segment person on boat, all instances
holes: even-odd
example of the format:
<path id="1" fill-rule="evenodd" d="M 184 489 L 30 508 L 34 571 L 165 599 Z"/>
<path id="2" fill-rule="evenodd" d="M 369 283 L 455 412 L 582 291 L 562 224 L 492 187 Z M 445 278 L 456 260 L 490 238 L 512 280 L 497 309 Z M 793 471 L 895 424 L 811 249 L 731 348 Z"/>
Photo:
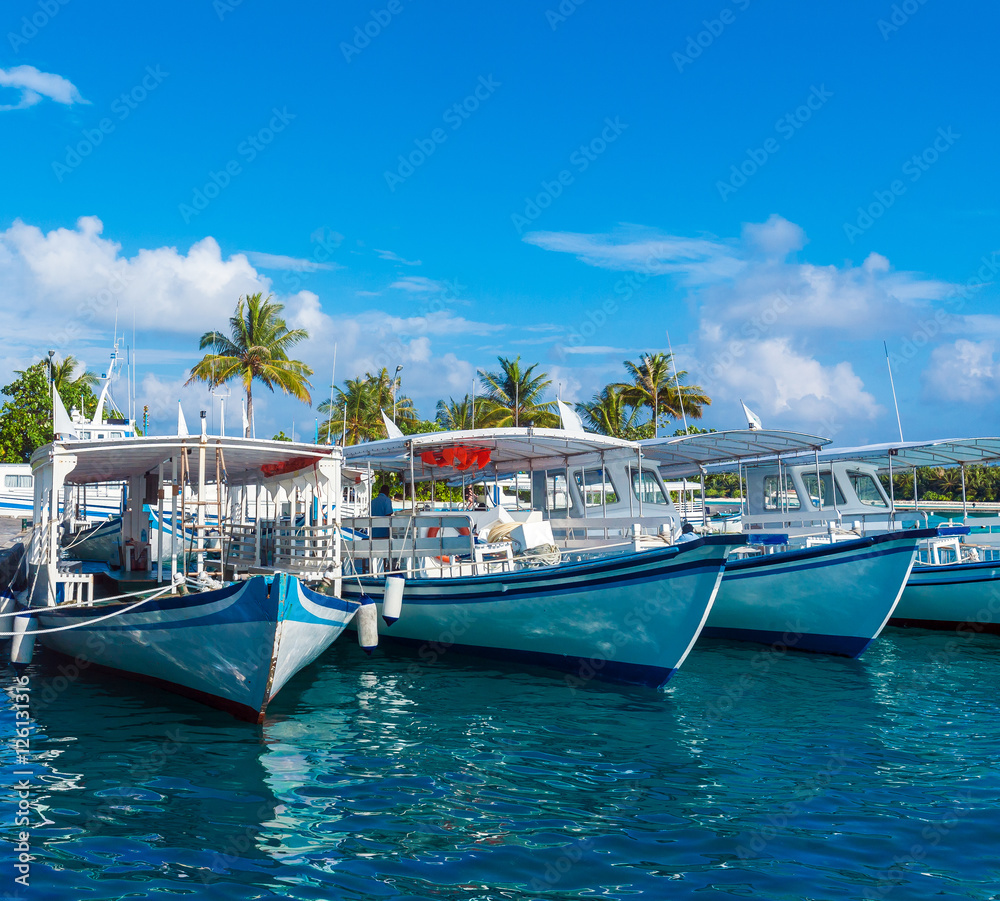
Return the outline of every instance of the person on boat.
<path id="1" fill-rule="evenodd" d="M 677 540 L 678 544 L 685 542 L 696 540 L 699 536 L 696 534 L 694 526 L 689 522 L 684 522 L 681 529 L 681 533 Z"/>
<path id="2" fill-rule="evenodd" d="M 388 483 L 383 483 L 378 494 L 371 502 L 371 517 L 391 516 L 393 512 L 393 506 Z M 372 539 L 384 539 L 389 538 L 389 530 L 386 528 L 372 528 Z"/>
<path id="3" fill-rule="evenodd" d="M 388 482 L 384 482 L 381 486 L 379 492 L 372 501 L 370 507 L 370 513 L 371 517 L 389 516 L 393 515 L 393 505 Z M 390 535 L 390 529 L 383 527 L 372 527 L 371 532 L 372 539 L 388 539 Z M 389 558 L 382 558 L 382 566 L 383 570 L 391 568 Z M 370 564 L 377 569 L 378 561 L 373 559 Z"/>

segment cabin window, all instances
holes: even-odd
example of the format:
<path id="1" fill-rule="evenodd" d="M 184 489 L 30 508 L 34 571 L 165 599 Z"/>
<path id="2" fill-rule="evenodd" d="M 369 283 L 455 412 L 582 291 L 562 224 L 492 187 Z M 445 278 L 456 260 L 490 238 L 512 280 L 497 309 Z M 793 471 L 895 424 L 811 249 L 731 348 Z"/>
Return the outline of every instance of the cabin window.
<path id="1" fill-rule="evenodd" d="M 888 508 L 888 505 L 875 480 L 870 473 L 853 470 L 848 470 L 847 474 L 850 481 L 851 488 L 856 494 L 861 503 L 867 506 Z"/>
<path id="2" fill-rule="evenodd" d="M 659 482 L 655 475 L 647 470 L 636 470 L 630 468 L 633 490 L 636 498 L 643 504 L 664 505 L 668 503 L 664 495 Z"/>
<path id="3" fill-rule="evenodd" d="M 553 476 L 546 478 L 547 510 L 551 511 L 560 510 L 568 511 L 568 501 L 567 484 L 565 474 L 558 473 Z"/>
<path id="4" fill-rule="evenodd" d="M 29 475 L 5 475 L 4 480 L 4 484 L 6 488 L 33 488 L 33 476 Z"/>
<path id="5" fill-rule="evenodd" d="M 830 499 L 833 495 L 832 486 L 832 477 L 830 472 L 820 472 L 820 489 L 822 494 L 821 501 L 817 491 L 817 477 L 814 471 L 802 473 L 801 478 L 811 504 L 815 509 L 831 506 Z M 838 506 L 843 506 L 847 503 L 838 485 L 836 491 L 836 502 Z"/>
<path id="6" fill-rule="evenodd" d="M 607 472 L 601 468 L 577 471 L 575 478 L 578 487 L 587 507 L 601 507 L 605 504 L 610 505 L 618 502 L 618 497 L 611 479 Z"/>
<path id="7" fill-rule="evenodd" d="M 763 483 L 764 495 L 764 510 L 800 510 L 800 501 L 790 479 L 779 479 L 778 475 L 769 475 L 764 477 Z"/>

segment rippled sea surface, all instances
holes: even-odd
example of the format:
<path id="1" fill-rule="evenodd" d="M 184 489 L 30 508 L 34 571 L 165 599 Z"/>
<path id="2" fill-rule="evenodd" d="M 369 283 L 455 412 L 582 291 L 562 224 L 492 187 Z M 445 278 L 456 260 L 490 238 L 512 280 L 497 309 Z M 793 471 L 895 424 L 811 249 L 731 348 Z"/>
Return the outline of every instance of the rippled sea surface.
<path id="1" fill-rule="evenodd" d="M 889 629 L 859 661 L 771 652 L 729 642 L 700 642 L 665 692 L 573 683 L 542 670 L 495 666 L 448 654 L 431 667 L 409 652 L 382 649 L 369 659 L 345 639 L 287 686 L 258 728 L 157 690 L 90 675 L 69 682 L 44 652 L 29 668 L 32 728 L 28 766 L 15 759 L 15 673 L 3 670 L 4 845 L 0 852 L 0 892 L 27 898 L 103 899 L 187 897 L 348 899 L 697 898 L 831 899 L 1000 898 L 1000 638 Z M 16 885 L 17 831 L 30 833 L 29 887 Z M 30 825 L 16 828 L 18 780 L 28 781 Z"/>

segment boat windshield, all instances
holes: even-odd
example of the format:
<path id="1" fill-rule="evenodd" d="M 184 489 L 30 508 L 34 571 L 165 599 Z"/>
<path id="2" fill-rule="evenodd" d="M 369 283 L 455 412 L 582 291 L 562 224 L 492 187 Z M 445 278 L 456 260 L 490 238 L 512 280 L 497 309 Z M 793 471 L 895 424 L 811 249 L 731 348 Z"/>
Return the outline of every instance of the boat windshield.
<path id="1" fill-rule="evenodd" d="M 645 504 L 664 505 L 668 504 L 655 474 L 647 470 L 639 470 L 631 469 L 633 490 L 635 497 Z"/>
<path id="2" fill-rule="evenodd" d="M 851 487 L 862 504 L 869 506 L 887 508 L 888 504 L 874 478 L 870 473 L 849 469 L 847 473 Z"/>
<path id="3" fill-rule="evenodd" d="M 606 504 L 614 504 L 618 502 L 618 496 L 610 476 L 602 467 L 577 472 L 575 477 L 577 485 L 588 507 L 600 507 Z"/>
<path id="4" fill-rule="evenodd" d="M 779 475 L 768 475 L 763 479 L 764 497 L 764 510 L 800 510 L 800 501 L 789 477 L 779 479 Z"/>
<path id="5" fill-rule="evenodd" d="M 830 499 L 832 495 L 831 475 L 829 471 L 820 473 L 820 483 L 821 499 L 817 490 L 817 477 L 814 471 L 802 473 L 802 481 L 812 506 L 817 509 L 830 506 Z M 836 501 L 838 506 L 845 506 L 846 502 L 839 485 L 836 489 Z"/>

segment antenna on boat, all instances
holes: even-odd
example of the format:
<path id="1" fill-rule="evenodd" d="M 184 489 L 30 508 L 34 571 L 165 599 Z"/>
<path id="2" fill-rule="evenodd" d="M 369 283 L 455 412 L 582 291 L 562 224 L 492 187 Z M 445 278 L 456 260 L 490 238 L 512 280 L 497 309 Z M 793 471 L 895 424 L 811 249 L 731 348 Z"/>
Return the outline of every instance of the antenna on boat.
<path id="1" fill-rule="evenodd" d="M 898 425 L 900 440 L 902 443 L 904 440 L 901 422 L 892 373 L 890 360 L 887 347 L 887 343 L 883 341 L 891 388 Z"/>
<path id="2" fill-rule="evenodd" d="M 669 336 L 669 330 L 665 330 L 666 334 L 671 363 L 674 373 L 675 387 L 677 391 L 682 413 L 682 417 L 684 425 L 685 435 L 688 430 L 688 426 L 686 418 L 686 413 L 684 408 L 683 397 L 680 386 L 678 373 L 674 356 L 672 352 L 672 348 Z M 654 433 L 655 435 L 656 426 L 654 422 Z"/>
<path id="3" fill-rule="evenodd" d="M 335 380 L 337 353 L 337 343 L 335 343 L 331 379 L 331 389 L 329 415 L 328 436 L 328 444 L 333 444 L 334 442 L 332 435 L 332 417 L 334 406 Z M 318 431 L 317 433 L 317 443 L 318 441 Z"/>

